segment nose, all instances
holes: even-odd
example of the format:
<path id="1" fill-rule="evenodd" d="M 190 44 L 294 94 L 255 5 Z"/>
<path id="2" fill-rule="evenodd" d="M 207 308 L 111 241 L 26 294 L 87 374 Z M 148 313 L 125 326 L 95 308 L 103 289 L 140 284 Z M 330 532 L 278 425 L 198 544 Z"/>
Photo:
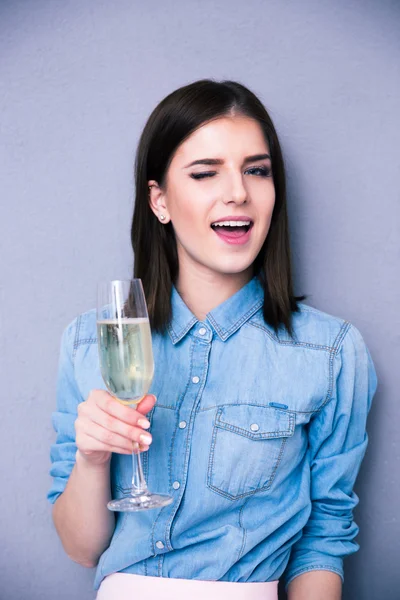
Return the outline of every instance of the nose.
<path id="1" fill-rule="evenodd" d="M 224 201 L 226 205 L 232 202 L 238 205 L 245 204 L 248 200 L 248 194 L 246 189 L 244 185 L 243 178 L 241 173 L 237 174 L 233 174 L 231 177 L 231 183 L 229 191 L 228 189 Z"/>

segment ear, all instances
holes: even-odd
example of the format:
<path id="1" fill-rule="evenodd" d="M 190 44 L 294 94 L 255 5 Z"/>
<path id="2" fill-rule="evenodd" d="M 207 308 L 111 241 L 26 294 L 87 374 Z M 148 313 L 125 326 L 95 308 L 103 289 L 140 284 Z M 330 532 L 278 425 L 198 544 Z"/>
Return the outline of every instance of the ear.
<path id="1" fill-rule="evenodd" d="M 165 194 L 159 186 L 155 180 L 148 180 L 149 194 L 149 203 L 150 207 L 155 215 L 160 221 L 163 224 L 170 222 L 170 216 L 166 205 L 166 201 Z"/>

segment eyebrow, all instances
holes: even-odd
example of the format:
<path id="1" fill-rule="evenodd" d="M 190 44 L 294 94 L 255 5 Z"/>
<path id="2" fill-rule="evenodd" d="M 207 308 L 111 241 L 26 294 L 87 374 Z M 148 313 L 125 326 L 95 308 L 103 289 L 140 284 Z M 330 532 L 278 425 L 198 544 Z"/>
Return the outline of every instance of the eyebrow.
<path id="1" fill-rule="evenodd" d="M 199 159 L 192 162 L 183 168 L 188 168 L 197 165 L 201 164 L 206 165 L 220 165 L 224 164 L 224 160 L 217 158 L 202 158 L 204 159 Z M 266 154 L 258 154 L 246 157 L 244 160 L 244 164 L 247 164 L 251 162 L 255 162 L 266 159 L 270 160 L 270 155 L 265 153 Z"/>

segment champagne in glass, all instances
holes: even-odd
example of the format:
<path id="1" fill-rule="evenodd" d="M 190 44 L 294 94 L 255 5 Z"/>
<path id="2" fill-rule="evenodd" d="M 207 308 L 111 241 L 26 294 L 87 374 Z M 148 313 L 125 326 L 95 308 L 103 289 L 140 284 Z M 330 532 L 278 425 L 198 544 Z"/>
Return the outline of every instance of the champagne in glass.
<path id="1" fill-rule="evenodd" d="M 153 379 L 154 367 L 150 326 L 141 279 L 126 280 L 116 280 L 98 286 L 97 326 L 100 367 L 106 387 L 116 400 L 126 405 L 136 405 L 148 392 Z M 107 506 L 111 511 L 136 511 L 164 507 L 172 502 L 171 496 L 151 493 L 147 488 L 141 465 L 140 454 L 132 452 L 133 467 L 132 488 L 129 496 L 118 500 L 111 500 Z"/>
<path id="2" fill-rule="evenodd" d="M 116 398 L 124 404 L 136 404 L 148 391 L 152 381 L 154 370 L 150 325 L 148 319 L 140 318 L 127 318 L 119 320 L 113 319 L 105 319 L 97 322 L 97 326 L 102 374 L 107 387 Z"/>

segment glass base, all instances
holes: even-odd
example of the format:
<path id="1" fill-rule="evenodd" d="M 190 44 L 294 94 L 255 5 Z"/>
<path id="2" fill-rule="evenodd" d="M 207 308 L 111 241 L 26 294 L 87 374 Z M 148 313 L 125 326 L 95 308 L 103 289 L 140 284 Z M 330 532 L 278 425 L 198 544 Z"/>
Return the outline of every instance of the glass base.
<path id="1" fill-rule="evenodd" d="M 107 504 L 107 508 L 112 511 L 123 512 L 134 512 L 143 510 L 147 510 L 159 508 L 166 506 L 172 503 L 173 499 L 171 496 L 158 494 L 153 494 L 147 491 L 142 494 L 133 496 L 129 496 L 116 500 L 112 500 Z"/>

